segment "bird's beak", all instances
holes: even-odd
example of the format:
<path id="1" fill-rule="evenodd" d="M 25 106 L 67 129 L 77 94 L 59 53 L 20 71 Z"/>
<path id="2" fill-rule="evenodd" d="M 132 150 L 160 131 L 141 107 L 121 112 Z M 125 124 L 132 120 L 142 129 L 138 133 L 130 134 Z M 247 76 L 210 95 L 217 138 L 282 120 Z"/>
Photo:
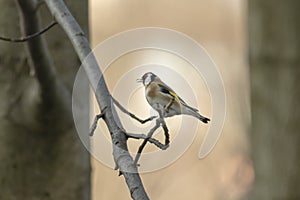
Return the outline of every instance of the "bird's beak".
<path id="1" fill-rule="evenodd" d="M 140 78 L 138 79 L 135 80 L 140 83 L 143 82 L 142 78 Z"/>

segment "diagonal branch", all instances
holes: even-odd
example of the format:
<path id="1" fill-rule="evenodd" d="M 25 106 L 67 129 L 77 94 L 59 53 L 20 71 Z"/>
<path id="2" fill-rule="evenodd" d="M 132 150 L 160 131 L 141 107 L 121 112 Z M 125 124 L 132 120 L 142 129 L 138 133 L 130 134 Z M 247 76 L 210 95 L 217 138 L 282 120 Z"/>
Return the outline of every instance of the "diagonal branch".
<path id="1" fill-rule="evenodd" d="M 111 96 L 112 99 L 115 105 L 123 112 L 128 115 L 132 118 L 138 121 L 142 124 L 146 123 L 147 122 L 151 121 L 158 116 L 152 116 L 144 120 L 141 119 L 136 116 L 132 113 L 126 110 L 115 98 Z"/>
<path id="2" fill-rule="evenodd" d="M 142 152 L 148 141 L 152 136 L 157 129 L 159 128 L 160 124 L 158 118 L 156 121 L 156 125 L 151 129 L 147 135 L 147 136 L 142 143 L 139 148 L 134 161 L 134 165 L 137 166 L 137 163 L 140 157 Z"/>
<path id="3" fill-rule="evenodd" d="M 89 55 L 89 59 L 85 60 L 88 55 L 92 52 L 89 43 L 82 30 L 62 0 L 44 0 L 55 19 L 65 32 L 71 41 L 76 52 L 82 63 L 93 90 L 94 90 L 97 101 L 100 109 L 106 108 L 104 116 L 104 120 L 111 134 L 113 149 L 113 154 L 116 164 L 122 173 L 125 179 L 133 199 L 149 199 L 142 184 L 136 165 L 132 165 L 133 160 L 128 151 L 126 134 L 122 127 L 121 123 L 116 112 L 108 89 L 97 62 L 93 54 Z"/>

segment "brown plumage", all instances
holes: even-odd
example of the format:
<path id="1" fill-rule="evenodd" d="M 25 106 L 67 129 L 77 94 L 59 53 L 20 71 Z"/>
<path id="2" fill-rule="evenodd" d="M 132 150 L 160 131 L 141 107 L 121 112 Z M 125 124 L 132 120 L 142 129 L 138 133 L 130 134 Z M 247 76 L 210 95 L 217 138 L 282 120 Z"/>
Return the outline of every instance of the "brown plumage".
<path id="1" fill-rule="evenodd" d="M 197 109 L 190 106 L 181 98 L 168 86 L 158 77 L 154 73 L 149 72 L 141 76 L 143 77 L 137 81 L 142 82 L 145 87 L 145 96 L 148 102 L 155 110 L 160 111 L 164 110 L 164 117 L 169 117 L 182 114 L 194 116 L 203 122 L 208 124 L 209 119 L 199 114 Z"/>

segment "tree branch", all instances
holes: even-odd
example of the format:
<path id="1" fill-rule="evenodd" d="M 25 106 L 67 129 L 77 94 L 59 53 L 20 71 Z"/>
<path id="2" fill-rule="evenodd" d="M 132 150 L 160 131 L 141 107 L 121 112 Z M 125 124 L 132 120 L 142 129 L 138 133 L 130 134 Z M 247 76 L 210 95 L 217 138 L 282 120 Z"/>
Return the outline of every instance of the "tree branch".
<path id="1" fill-rule="evenodd" d="M 168 147 L 168 146 L 170 142 L 169 138 L 170 140 L 169 132 L 164 119 L 165 114 L 166 110 L 164 109 L 163 109 L 159 111 L 159 119 L 158 119 L 163 128 L 165 136 L 165 145 L 167 149 Z M 172 100 L 172 102 L 171 105 L 173 102 Z"/>
<path id="2" fill-rule="evenodd" d="M 158 116 L 152 116 L 144 120 L 141 119 L 136 116 L 132 113 L 128 111 L 113 97 L 111 97 L 115 105 L 123 112 L 128 115 L 132 118 L 138 121 L 142 124 L 147 123 L 145 122 L 151 121 Z"/>
<path id="3" fill-rule="evenodd" d="M 137 163 L 140 157 L 143 150 L 147 143 L 148 142 L 152 143 L 158 147 L 163 150 L 167 149 L 169 146 L 169 138 L 168 129 L 165 123 L 164 119 L 162 115 L 160 115 L 160 116 L 156 121 L 156 125 L 152 128 L 144 139 L 144 140 L 140 146 L 137 153 L 134 161 L 134 165 L 137 165 Z M 160 143 L 159 141 L 153 138 L 152 137 L 155 131 L 159 128 L 162 123 L 162 125 L 164 130 L 165 136 L 165 144 Z M 139 136 L 135 134 L 133 136 L 137 137 Z M 142 137 L 144 136 L 142 135 L 141 135 Z"/>
<path id="4" fill-rule="evenodd" d="M 95 129 L 97 128 L 97 124 L 99 120 L 99 119 L 104 117 L 105 111 L 106 108 L 104 108 L 102 112 L 99 114 L 95 116 L 92 126 L 91 125 L 89 136 L 93 136 L 94 134 Z"/>
<path id="5" fill-rule="evenodd" d="M 0 36 L 0 40 L 6 41 L 9 42 L 24 42 L 41 35 L 50 29 L 58 23 L 54 21 L 52 21 L 48 26 L 41 30 L 33 34 L 26 36 L 18 38 L 14 38 L 4 37 Z"/>
<path id="6" fill-rule="evenodd" d="M 46 4 L 58 23 L 66 33 L 73 45 L 76 52 L 82 63 L 96 97 L 100 109 L 106 108 L 104 116 L 104 120 L 111 134 L 113 149 L 113 154 L 116 164 L 124 176 L 132 198 L 135 199 L 149 199 L 144 189 L 136 166 L 132 164 L 133 160 L 128 151 L 126 134 L 122 127 L 121 123 L 116 112 L 108 89 L 97 62 L 93 54 L 89 55 L 92 52 L 88 41 L 80 27 L 62 0 L 45 0 Z M 88 55 L 89 59 L 85 60 Z"/>

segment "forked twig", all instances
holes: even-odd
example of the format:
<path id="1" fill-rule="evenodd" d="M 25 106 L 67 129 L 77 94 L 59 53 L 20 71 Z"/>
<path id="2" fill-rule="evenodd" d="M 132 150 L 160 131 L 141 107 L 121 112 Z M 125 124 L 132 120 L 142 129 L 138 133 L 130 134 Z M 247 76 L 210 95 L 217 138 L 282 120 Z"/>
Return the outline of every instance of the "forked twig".
<path id="1" fill-rule="evenodd" d="M 137 163 L 140 157 L 143 150 L 147 143 L 148 142 L 155 144 L 158 147 L 163 150 L 167 149 L 169 146 L 169 136 L 168 129 L 164 120 L 163 113 L 161 112 L 159 112 L 159 117 L 156 121 L 156 125 L 151 129 L 142 143 L 139 148 L 133 163 L 135 165 L 137 165 Z M 156 130 L 160 127 L 161 124 L 164 130 L 165 138 L 165 144 L 160 143 L 159 141 L 153 138 L 152 137 L 152 136 Z"/>
<path id="2" fill-rule="evenodd" d="M 105 107 L 100 114 L 96 115 L 93 122 L 89 132 L 89 136 L 93 136 L 94 134 L 94 132 L 97 127 L 97 126 L 99 119 L 104 117 L 105 113 L 106 107 Z"/>
<path id="3" fill-rule="evenodd" d="M 144 120 L 141 119 L 136 116 L 132 113 L 126 110 L 115 98 L 111 96 L 112 99 L 115 105 L 123 112 L 128 115 L 132 118 L 138 121 L 142 124 L 147 123 L 145 122 L 151 121 L 158 116 L 152 116 Z"/>
<path id="4" fill-rule="evenodd" d="M 147 136 L 142 143 L 139 148 L 133 163 L 135 165 L 137 165 L 137 163 L 140 157 L 142 152 L 148 141 L 152 136 L 157 129 L 159 128 L 160 124 L 158 118 L 156 121 L 156 125 L 151 129 L 147 135 Z"/>
<path id="5" fill-rule="evenodd" d="M 144 139 L 138 150 L 137 154 L 134 161 L 134 165 L 137 165 L 137 163 L 140 157 L 143 150 L 148 142 L 152 143 L 153 144 L 159 148 L 163 150 L 167 149 L 169 146 L 170 141 L 169 132 L 164 119 L 164 112 L 166 112 L 166 108 L 169 109 L 169 107 L 173 104 L 174 100 L 171 100 L 167 107 L 160 111 L 159 112 L 159 117 L 156 121 L 156 125 L 151 129 L 147 135 L 143 134 L 141 134 L 125 133 L 128 138 L 140 139 Z M 143 124 L 156 118 L 158 116 L 153 116 L 143 120 L 140 119 L 132 113 L 126 110 L 116 99 L 111 96 L 111 98 L 116 106 L 123 112 L 128 115 L 132 118 L 138 121 Z M 165 144 L 163 144 L 156 139 L 152 137 L 154 133 L 160 126 L 161 125 L 164 131 L 165 137 Z M 95 118 L 95 121 L 99 120 Z"/>

